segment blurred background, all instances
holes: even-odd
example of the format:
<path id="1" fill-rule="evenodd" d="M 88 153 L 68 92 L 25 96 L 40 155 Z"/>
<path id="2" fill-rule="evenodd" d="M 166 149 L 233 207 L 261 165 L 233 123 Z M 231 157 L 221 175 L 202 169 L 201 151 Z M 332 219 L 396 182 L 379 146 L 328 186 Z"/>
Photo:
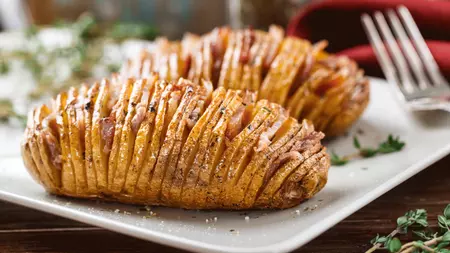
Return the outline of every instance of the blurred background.
<path id="1" fill-rule="evenodd" d="M 171 39 L 179 39 L 186 30 L 195 33 L 204 33 L 217 26 L 228 24 L 234 28 L 237 28 L 250 25 L 256 28 L 266 28 L 273 23 L 286 26 L 290 18 L 299 7 L 312 0 L 275 0 L 271 1 L 263 0 L 141 0 L 129 0 L 125 1 L 119 0 L 0 0 L 0 22 L 3 30 L 8 30 L 27 27 L 31 24 L 49 25 L 61 20 L 72 21 L 77 19 L 81 13 L 88 11 L 94 15 L 97 20 L 104 22 L 142 22 L 155 27 L 158 31 Z"/>

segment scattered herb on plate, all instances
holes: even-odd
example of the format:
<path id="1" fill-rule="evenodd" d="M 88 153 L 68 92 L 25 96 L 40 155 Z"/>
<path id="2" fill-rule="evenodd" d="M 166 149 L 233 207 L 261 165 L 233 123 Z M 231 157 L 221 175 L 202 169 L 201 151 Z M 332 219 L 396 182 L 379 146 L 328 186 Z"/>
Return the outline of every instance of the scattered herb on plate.
<path id="1" fill-rule="evenodd" d="M 372 247 L 365 253 L 370 253 L 379 250 L 388 250 L 389 252 L 408 253 L 426 253 L 430 252 L 441 253 L 450 253 L 450 249 L 447 248 L 450 244 L 450 203 L 444 210 L 443 215 L 438 216 L 439 231 L 433 231 L 428 227 L 427 214 L 426 210 L 423 209 L 411 210 L 407 212 L 402 216 L 397 218 L 397 227 L 389 235 L 383 236 L 378 235 L 371 240 Z M 403 244 L 398 237 L 394 236 L 408 234 L 408 229 L 417 239 Z"/>
<path id="2" fill-rule="evenodd" d="M 341 156 L 337 155 L 333 150 L 331 153 L 331 161 L 332 165 L 340 166 L 346 164 L 352 160 L 360 158 L 367 158 L 372 157 L 378 154 L 384 154 L 396 152 L 400 151 L 406 144 L 402 141 L 401 141 L 399 137 L 394 137 L 390 133 L 386 140 L 379 144 L 377 148 L 367 147 L 363 147 L 360 142 L 358 138 L 354 135 L 353 141 L 353 145 L 357 150 L 357 152 L 347 155 Z"/>

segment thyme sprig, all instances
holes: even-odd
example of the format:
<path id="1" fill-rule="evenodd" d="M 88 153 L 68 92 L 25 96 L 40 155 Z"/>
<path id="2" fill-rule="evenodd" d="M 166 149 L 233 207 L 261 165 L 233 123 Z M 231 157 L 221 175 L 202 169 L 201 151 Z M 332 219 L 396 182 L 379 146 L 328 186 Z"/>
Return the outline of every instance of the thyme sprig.
<path id="1" fill-rule="evenodd" d="M 15 111 L 13 105 L 11 101 L 7 99 L 0 99 L 0 122 L 6 122 L 13 118 L 19 120 L 23 126 L 24 125 L 26 124 L 26 116 L 19 113 Z"/>
<path id="2" fill-rule="evenodd" d="M 372 157 L 378 154 L 385 154 L 400 151 L 405 146 L 405 142 L 401 141 L 398 137 L 394 137 L 390 133 L 386 140 L 379 144 L 377 148 L 365 147 L 361 145 L 359 140 L 355 135 L 353 138 L 353 145 L 357 150 L 357 152 L 350 154 L 342 156 L 337 155 L 333 150 L 331 153 L 331 161 L 332 165 L 340 166 L 346 164 L 352 160 L 360 158 L 367 158 Z"/>
<path id="3" fill-rule="evenodd" d="M 37 85 L 35 90 L 31 92 L 30 97 L 35 98 L 43 95 L 56 93 L 68 86 L 85 81 L 88 78 L 93 76 L 92 70 L 95 65 L 99 64 L 103 56 L 103 49 L 105 45 L 110 42 L 120 42 L 126 39 L 135 38 L 151 40 L 155 37 L 157 33 L 153 26 L 136 23 L 118 23 L 110 25 L 106 24 L 98 23 L 91 14 L 87 13 L 81 15 L 75 22 L 69 23 L 62 21 L 57 22 L 53 27 L 66 28 L 74 35 L 73 43 L 66 47 L 50 49 L 43 46 L 41 41 L 37 37 L 39 30 L 43 27 L 32 26 L 25 30 L 24 33 L 26 40 L 25 50 L 17 50 L 9 52 L 0 51 L 0 75 L 7 74 L 10 69 L 10 62 L 13 60 L 18 60 L 23 62 L 23 66 L 30 71 Z M 60 64 L 61 59 L 66 60 L 69 64 L 71 71 L 70 75 L 65 81 L 56 83 L 54 79 L 55 73 L 51 73 L 52 68 Z M 114 72 L 118 69 L 114 64 L 108 63 L 104 67 L 109 72 Z"/>
<path id="4" fill-rule="evenodd" d="M 397 219 L 397 227 L 390 234 L 383 236 L 378 235 L 370 241 L 373 246 L 365 253 L 370 253 L 382 249 L 388 250 L 389 252 L 408 253 L 450 253 L 450 249 L 447 248 L 450 244 L 450 203 L 444 210 L 443 215 L 438 215 L 438 222 L 440 229 L 437 231 L 432 231 L 428 228 L 427 213 L 424 209 L 411 210 L 407 212 L 402 216 Z M 418 240 L 411 241 L 404 244 L 395 235 L 408 234 L 408 229 L 412 231 L 412 234 L 418 238 Z"/>
<path id="5" fill-rule="evenodd" d="M 117 72 L 119 68 L 117 64 L 109 62 L 102 63 L 104 48 L 107 43 L 119 43 L 126 39 L 132 38 L 136 38 L 149 40 L 154 39 L 157 33 L 153 26 L 136 23 L 121 23 L 111 24 L 99 23 L 90 13 L 84 13 L 76 21 L 71 23 L 59 21 L 52 26 L 67 29 L 73 34 L 73 42 L 66 47 L 51 48 L 46 48 L 38 38 L 39 31 L 43 28 L 33 25 L 24 31 L 25 42 L 24 49 L 10 51 L 0 50 L 0 75 L 5 75 L 9 73 L 11 69 L 11 61 L 19 61 L 30 72 L 36 84 L 29 94 L 29 98 L 34 99 L 38 99 L 45 95 L 53 95 L 70 86 L 77 85 L 94 76 L 93 69 L 98 66 L 103 66 L 106 71 L 110 73 Z M 68 63 L 70 68 L 70 75 L 64 80 L 58 79 L 58 67 L 62 60 Z M 12 110 L 1 112 L 1 117 L 2 121 L 6 121 L 8 117 L 21 118 Z"/>

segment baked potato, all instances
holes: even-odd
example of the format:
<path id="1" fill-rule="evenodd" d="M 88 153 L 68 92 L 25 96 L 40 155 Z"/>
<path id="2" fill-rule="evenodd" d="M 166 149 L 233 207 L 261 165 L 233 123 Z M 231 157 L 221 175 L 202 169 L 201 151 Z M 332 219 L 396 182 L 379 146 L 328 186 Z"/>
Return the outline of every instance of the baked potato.
<path id="1" fill-rule="evenodd" d="M 363 113 L 369 101 L 369 84 L 362 71 L 355 62 L 344 56 L 329 55 L 324 50 L 328 44 L 324 41 L 312 44 L 308 41 L 298 38 L 285 36 L 283 29 L 277 26 L 271 26 L 268 32 L 250 29 L 234 30 L 225 27 L 217 28 L 202 36 L 186 34 L 182 40 L 171 42 L 164 38 L 157 39 L 150 47 L 146 49 L 135 59 L 128 61 L 122 68 L 121 74 L 128 77 L 140 78 L 150 71 L 158 71 L 161 77 L 175 80 L 179 77 L 190 78 L 195 84 L 203 80 L 210 80 L 215 88 L 237 89 L 255 91 L 259 100 L 266 99 L 284 106 L 289 112 L 292 117 L 299 119 L 308 119 L 313 122 L 317 130 L 322 131 L 328 136 L 336 136 L 345 132 Z M 170 64 L 166 64 L 166 59 L 170 58 Z M 176 74 L 168 77 L 167 72 Z"/>
<path id="2" fill-rule="evenodd" d="M 281 106 L 264 99 L 257 101 L 255 92 L 219 87 L 213 91 L 211 82 L 205 80 L 197 83 L 181 78 L 171 82 L 160 78 L 158 72 L 149 71 L 144 78 L 126 78 L 114 75 L 111 81 L 105 79 L 90 86 L 84 85 L 59 94 L 51 104 L 40 106 L 30 112 L 22 144 L 22 154 L 25 165 L 34 179 L 50 193 L 81 198 L 91 198 L 139 204 L 159 205 L 192 209 L 228 209 L 289 208 L 309 199 L 325 185 L 330 162 L 324 146 L 320 143 L 325 134 L 314 130 L 313 124 L 307 120 L 300 122 L 288 115 L 288 111 Z M 174 78 L 178 75 L 169 68 L 165 75 Z M 198 62 L 209 62 L 208 69 L 213 65 L 211 59 L 203 59 Z M 204 79 L 205 75 L 193 76 Z"/>

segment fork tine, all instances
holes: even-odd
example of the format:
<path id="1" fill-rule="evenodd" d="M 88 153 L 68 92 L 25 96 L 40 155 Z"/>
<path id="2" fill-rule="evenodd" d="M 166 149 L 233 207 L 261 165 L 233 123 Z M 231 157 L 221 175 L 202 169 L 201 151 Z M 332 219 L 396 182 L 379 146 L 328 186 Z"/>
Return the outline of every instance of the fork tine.
<path id="1" fill-rule="evenodd" d="M 398 46 L 382 13 L 377 10 L 374 15 L 379 28 L 384 39 L 387 43 L 387 46 L 390 52 L 401 78 L 401 83 L 406 91 L 411 94 L 415 89 L 413 80 L 406 60 Z"/>
<path id="2" fill-rule="evenodd" d="M 442 75 L 437 64 L 428 47 L 425 42 L 425 41 L 418 28 L 411 14 L 408 9 L 404 6 L 400 6 L 398 9 L 401 18 L 406 27 L 406 29 L 416 47 L 433 82 L 437 86 L 442 85 L 447 83 L 445 79 Z"/>
<path id="3" fill-rule="evenodd" d="M 387 10 L 387 15 L 391 23 L 393 29 L 402 47 L 403 51 L 406 56 L 416 78 L 417 78 L 419 87 L 422 89 L 426 89 L 430 84 L 425 74 L 423 65 L 419 56 L 418 55 L 406 33 L 396 13 L 392 10 Z"/>
<path id="4" fill-rule="evenodd" d="M 389 81 L 390 82 L 398 85 L 399 83 L 396 75 L 394 66 L 391 60 L 388 55 L 376 28 L 370 16 L 366 13 L 361 16 L 361 20 L 366 33 L 369 39 L 369 41 L 373 49 L 384 74 Z"/>

